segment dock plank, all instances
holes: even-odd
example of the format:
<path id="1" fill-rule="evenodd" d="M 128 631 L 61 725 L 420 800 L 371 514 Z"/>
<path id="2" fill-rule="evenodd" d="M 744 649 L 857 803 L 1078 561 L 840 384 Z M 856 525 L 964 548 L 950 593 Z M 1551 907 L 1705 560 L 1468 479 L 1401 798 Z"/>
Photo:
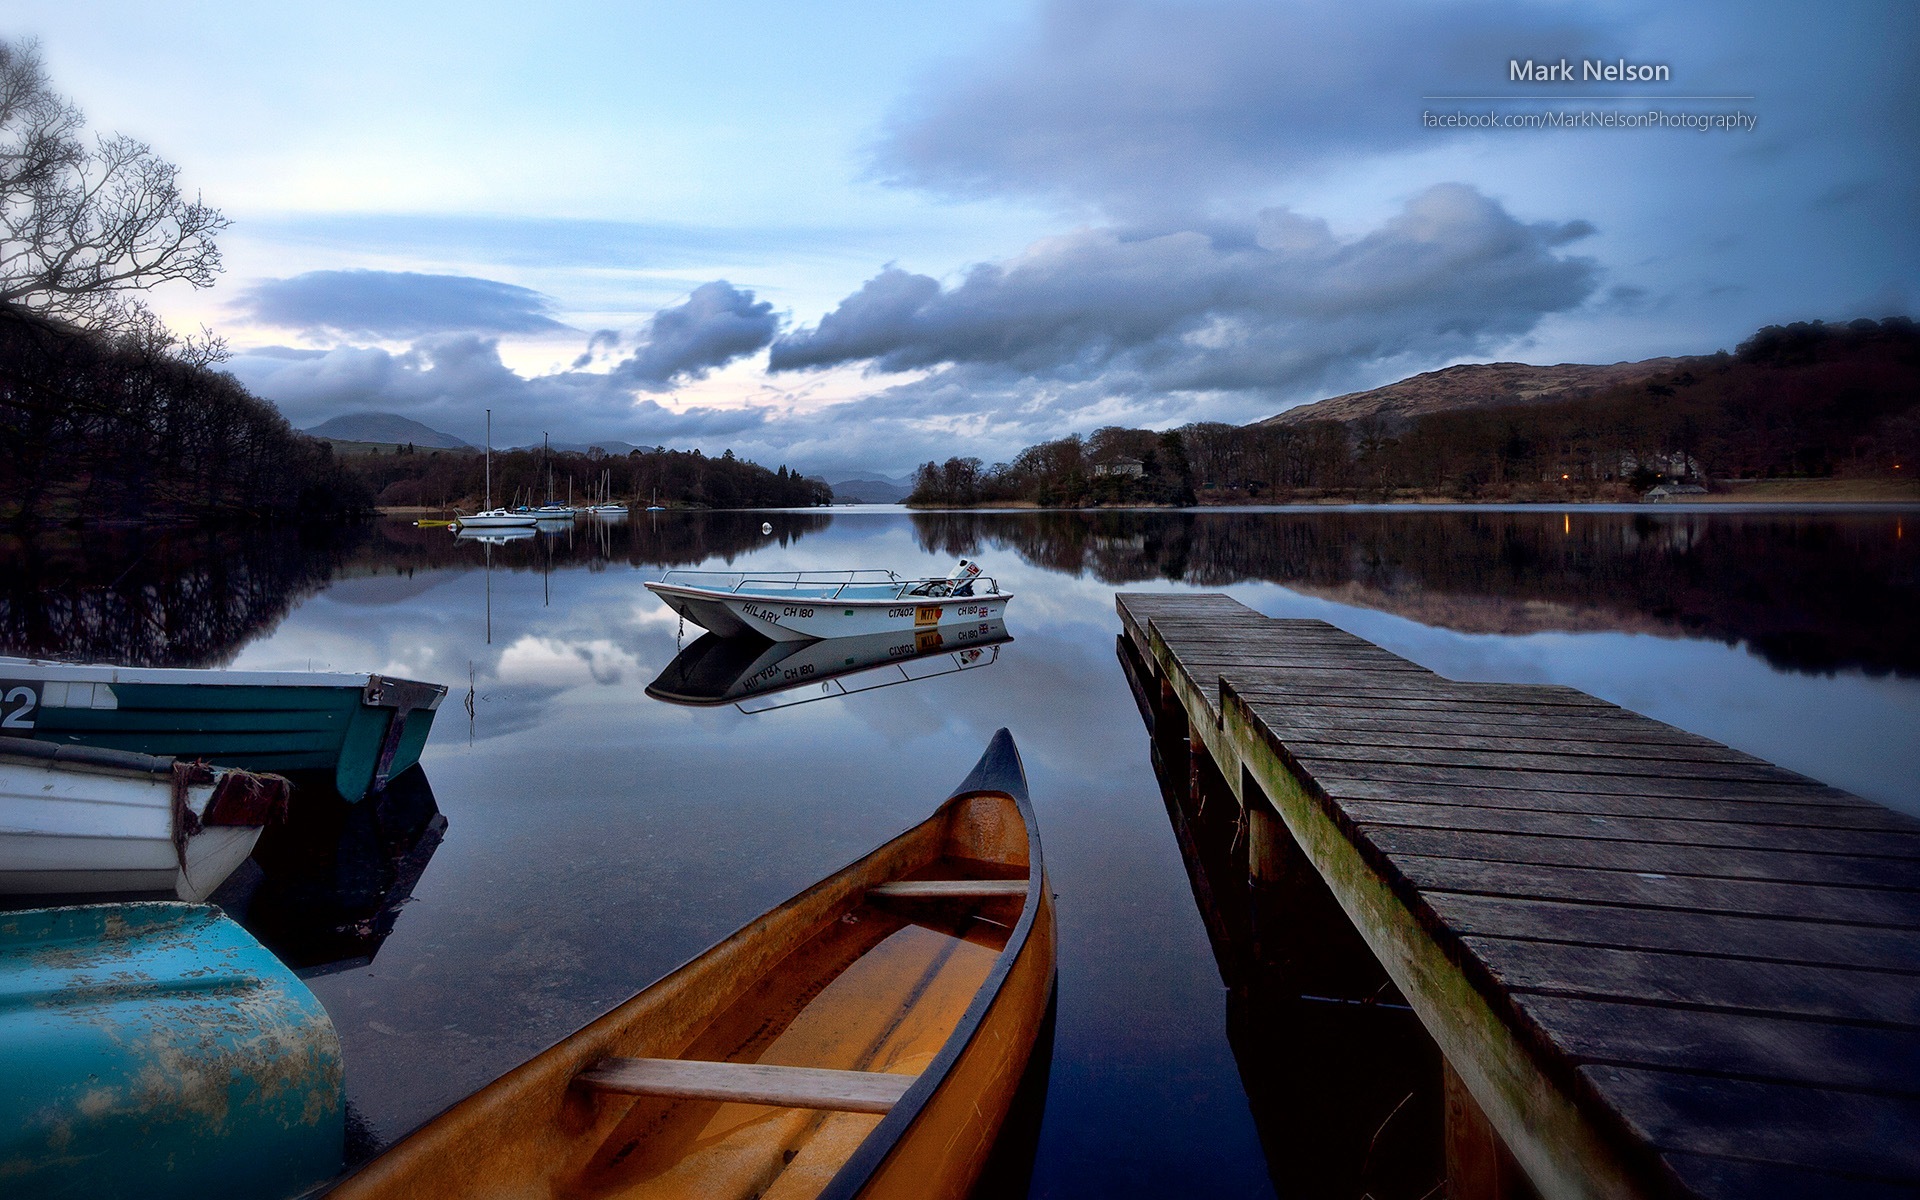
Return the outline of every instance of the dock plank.
<path id="1" fill-rule="evenodd" d="M 1582 867 L 1671 874 L 1694 874 L 1701 870 L 1701 857 L 1695 845 L 1635 841 L 1614 841 L 1439 829 L 1410 826 L 1365 825 L 1357 828 L 1372 846 L 1393 857 L 1469 858 L 1499 864 Z M 1896 859 L 1814 856 L 1792 851 L 1720 848 L 1713 855 L 1712 873 L 1721 878 L 1911 890 L 1911 864 Z"/>
<path id="2" fill-rule="evenodd" d="M 1549 1034 L 1558 1050 L 1579 1063 L 1672 1070 L 1721 1079 L 1784 1083 L 1849 1091 L 1870 1091 L 1909 1098 L 1920 1097 L 1920 1032 L 1772 1016 L 1528 994 L 1515 997 L 1521 1015 Z"/>
<path id="3" fill-rule="evenodd" d="M 1640 1135 L 1659 1148 L 1893 1180 L 1920 1180 L 1920 1140 L 1902 1135 L 1920 1126 L 1920 1100 L 1783 1084 L 1709 1078 L 1684 1073 L 1615 1066 L 1587 1066 L 1579 1072 L 1621 1112 Z"/>
<path id="4" fill-rule="evenodd" d="M 1678 740 L 1642 741 L 1605 738 L 1606 730 L 1580 729 L 1587 737 L 1557 736 L 1564 731 L 1532 730 L 1529 736 L 1462 731 L 1455 729 L 1376 729 L 1315 720 L 1298 712 L 1278 716 L 1262 713 L 1270 728 L 1288 741 L 1289 746 L 1322 745 L 1367 749 L 1449 750 L 1517 755 L 1550 755 L 1563 759 L 1643 760 L 1654 763 L 1704 762 L 1733 764 L 1774 769 L 1762 759 L 1714 743 Z"/>
<path id="5" fill-rule="evenodd" d="M 1337 801 L 1383 801 L 1449 808 L 1523 808 L 1545 812 L 1588 812 L 1687 820 L 1709 820 L 1837 829 L 1883 829 L 1892 833 L 1911 833 L 1915 818 L 1823 787 L 1806 787 L 1789 792 L 1773 787 L 1718 797 L 1657 797 L 1643 793 L 1602 793 L 1542 787 L 1472 787 L 1392 780 L 1353 780 L 1349 778 L 1320 778 L 1321 787 Z"/>
<path id="6" fill-rule="evenodd" d="M 1765 963 L 1687 954 L 1477 937 L 1463 940 L 1503 987 L 1514 992 L 1533 992 L 1828 1019 L 1920 1031 L 1920 977 L 1875 970 Z"/>
<path id="7" fill-rule="evenodd" d="M 1430 893 L 1421 898 L 1453 934 L 1568 943 L 1578 945 L 1677 952 L 1775 962 L 1920 973 L 1920 933 L 1864 926 L 1823 924 L 1771 918 L 1645 910 L 1625 907 L 1484 896 L 1462 893 Z"/>
<path id="8" fill-rule="evenodd" d="M 1402 855 L 1398 859 L 1411 883 L 1425 890 L 1753 916 L 1778 916 L 1807 921 L 1826 921 L 1920 930 L 1920 893 L 1882 888 L 1803 882 L 1783 882 L 1572 866 L 1520 864 L 1460 858 L 1436 858 Z"/>
<path id="9" fill-rule="evenodd" d="M 1800 793 L 1777 793 L 1736 798 L 1685 798 L 1485 787 L 1450 787 L 1357 780 L 1335 782 L 1327 790 L 1334 801 L 1366 800 L 1476 808 L 1501 808 L 1580 814 L 1652 817 L 1680 821 L 1692 820 L 1908 832 L 1920 827 L 1913 819 L 1875 805 Z"/>
<path id="10" fill-rule="evenodd" d="M 1616 757 L 1523 751 L 1486 751 L 1474 749 L 1401 748 L 1294 739 L 1286 742 L 1290 756 L 1304 763 L 1369 763 L 1460 768 L 1533 773 L 1586 773 L 1694 780 L 1713 780 L 1802 786 L 1812 781 L 1771 765 L 1676 758 Z"/>
<path id="11" fill-rule="evenodd" d="M 1575 772 L 1539 772 L 1415 764 L 1365 762 L 1356 760 L 1321 760 L 1312 774 L 1323 786 L 1353 780 L 1480 787 L 1494 787 L 1553 792 L 1580 789 L 1602 794 L 1709 799 L 1740 799 L 1771 794 L 1776 799 L 1800 803 L 1821 790 L 1811 785 L 1792 781 L 1688 779 Z"/>
<path id="12" fill-rule="evenodd" d="M 1610 842 L 1621 841 L 1663 843 L 1707 849 L 1715 847 L 1777 850 L 1809 855 L 1833 855 L 1913 861 L 1920 858 L 1920 834 L 1631 816 L 1608 816 L 1519 809 L 1364 800 L 1340 800 L 1340 809 L 1353 820 L 1374 825 L 1403 825 L 1427 829 L 1508 833 Z M 1920 868 L 1906 867 L 1907 878 L 1920 885 Z"/>

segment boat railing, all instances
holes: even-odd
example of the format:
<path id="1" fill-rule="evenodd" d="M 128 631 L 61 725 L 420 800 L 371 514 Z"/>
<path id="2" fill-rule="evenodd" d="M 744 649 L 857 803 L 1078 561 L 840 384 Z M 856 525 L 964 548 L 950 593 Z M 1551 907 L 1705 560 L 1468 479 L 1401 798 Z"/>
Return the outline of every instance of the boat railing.
<path id="1" fill-rule="evenodd" d="M 901 582 L 893 571 L 881 569 L 805 570 L 786 572 L 733 572 L 683 568 L 666 571 L 659 582 L 703 587 L 713 590 L 739 591 L 749 584 L 764 584 L 772 586 L 847 586 L 889 584 Z"/>
<path id="2" fill-rule="evenodd" d="M 819 599 L 839 599 L 848 588 L 884 586 L 894 588 L 894 599 L 944 598 L 975 593 L 994 594 L 999 592 L 997 579 L 980 575 L 966 582 L 940 577 L 902 580 L 894 571 L 881 569 L 856 569 L 833 571 L 800 571 L 768 573 L 675 569 L 665 573 L 658 582 L 732 593 L 773 591 L 777 589 L 819 588 L 830 587 L 834 589 Z"/>

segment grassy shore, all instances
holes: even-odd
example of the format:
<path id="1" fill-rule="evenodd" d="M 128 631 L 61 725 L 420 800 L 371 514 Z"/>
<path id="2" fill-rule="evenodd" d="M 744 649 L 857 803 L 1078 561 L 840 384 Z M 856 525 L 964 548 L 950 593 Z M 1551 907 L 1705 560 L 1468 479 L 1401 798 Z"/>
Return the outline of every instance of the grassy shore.
<path id="1" fill-rule="evenodd" d="M 1707 495 L 1684 497 L 1688 502 L 1779 503 L 1858 503 L 1869 502 L 1920 503 L 1920 479 L 1836 478 L 1832 479 L 1785 479 L 1724 483 Z"/>

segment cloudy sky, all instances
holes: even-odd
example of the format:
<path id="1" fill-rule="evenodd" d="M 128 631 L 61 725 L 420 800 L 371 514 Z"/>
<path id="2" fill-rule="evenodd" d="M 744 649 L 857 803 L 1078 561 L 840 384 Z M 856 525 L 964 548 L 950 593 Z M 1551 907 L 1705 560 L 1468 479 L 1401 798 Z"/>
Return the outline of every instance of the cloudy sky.
<path id="1" fill-rule="evenodd" d="M 237 351 L 229 368 L 301 426 L 358 410 L 399 412 L 477 443 L 490 405 L 497 444 L 604 439 L 720 449 L 825 473 L 901 470 L 955 452 L 1002 460 L 1033 441 L 1099 426 L 1250 420 L 1295 404 L 1461 361 L 1608 361 L 1730 348 L 1763 323 L 1912 313 L 1920 283 L 1920 7 L 1904 2 L 1815 4 L 1112 0 L 971 3 L 261 4 L 16 0 L 0 18 L 0 38 L 38 38 L 49 74 L 100 129 L 147 139 L 233 220 L 218 286 L 154 299 L 175 327 L 214 326 Z M 1446 127 L 1426 115 L 1641 114 L 1750 116 L 1752 126 Z M 1510 59 L 1664 65 L 1666 82 L 1514 83 Z"/>

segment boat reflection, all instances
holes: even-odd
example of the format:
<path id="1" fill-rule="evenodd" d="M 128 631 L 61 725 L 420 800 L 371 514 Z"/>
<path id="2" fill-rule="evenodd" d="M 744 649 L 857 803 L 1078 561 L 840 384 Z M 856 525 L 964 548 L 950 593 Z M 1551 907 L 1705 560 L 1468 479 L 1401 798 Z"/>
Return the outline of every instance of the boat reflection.
<path id="1" fill-rule="evenodd" d="M 396 777 L 385 790 L 351 806 L 337 801 L 291 804 L 288 822 L 268 828 L 251 859 L 211 898 L 303 978 L 368 966 L 388 936 L 439 846 L 448 824 L 422 768 L 415 767 Z M 297 799 L 316 795 L 306 778 L 296 779 Z"/>
<path id="2" fill-rule="evenodd" d="M 651 697 L 671 703 L 692 706 L 735 705 L 748 714 L 990 666 L 998 660 L 1000 646 L 1012 640 L 1003 621 L 993 620 L 974 625 L 801 642 L 776 642 L 752 636 L 724 638 L 708 632 L 683 649 L 645 690 Z M 775 702 L 768 698 L 784 693 L 797 693 Z"/>
<path id="3" fill-rule="evenodd" d="M 476 542 L 491 546 L 495 546 L 535 538 L 537 529 L 533 526 L 470 530 L 464 528 L 454 531 L 454 538 L 460 542 Z"/>

